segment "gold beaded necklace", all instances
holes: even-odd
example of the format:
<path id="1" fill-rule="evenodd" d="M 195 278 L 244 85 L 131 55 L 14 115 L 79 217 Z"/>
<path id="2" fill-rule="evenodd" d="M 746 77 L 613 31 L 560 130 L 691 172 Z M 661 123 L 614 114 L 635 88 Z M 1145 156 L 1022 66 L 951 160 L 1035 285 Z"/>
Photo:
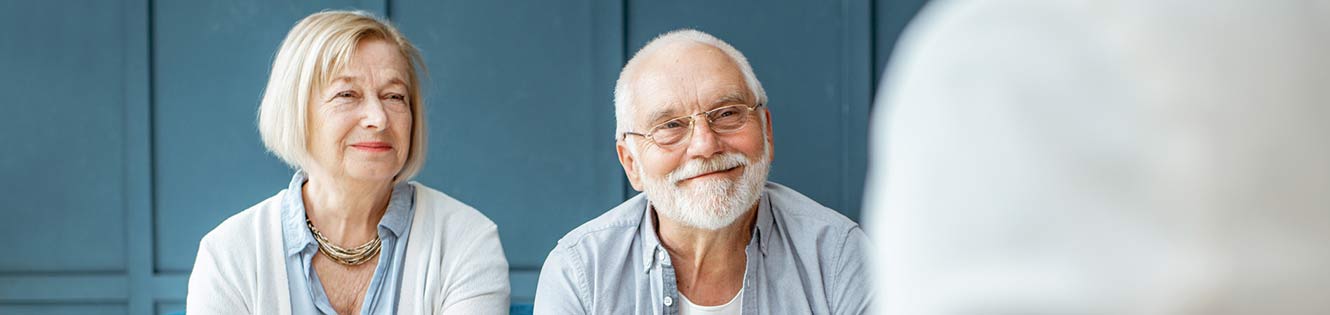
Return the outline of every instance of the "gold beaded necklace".
<path id="1" fill-rule="evenodd" d="M 319 251 L 334 261 L 344 265 L 353 266 L 362 264 L 374 258 L 380 252 L 381 240 L 377 235 L 370 241 L 357 247 L 348 249 L 340 247 L 334 244 L 320 233 L 314 226 L 311 221 L 307 219 L 306 222 L 308 227 L 314 236 L 316 241 L 319 245 Z"/>

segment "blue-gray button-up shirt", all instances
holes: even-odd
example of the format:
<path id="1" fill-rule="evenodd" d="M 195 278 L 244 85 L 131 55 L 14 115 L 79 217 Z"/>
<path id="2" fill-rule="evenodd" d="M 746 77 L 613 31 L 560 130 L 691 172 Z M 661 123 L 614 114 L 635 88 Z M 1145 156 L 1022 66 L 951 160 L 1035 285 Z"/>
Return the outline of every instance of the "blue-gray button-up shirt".
<path id="1" fill-rule="evenodd" d="M 868 245 L 867 237 L 857 223 L 787 187 L 768 182 L 760 198 L 756 222 L 750 242 L 746 247 L 747 260 L 742 297 L 743 314 L 866 314 L 873 295 L 870 286 L 865 252 Z M 540 273 L 534 308 L 535 314 L 678 314 L 681 300 L 669 254 L 659 242 L 651 215 L 652 211 L 645 194 L 640 194 L 597 218 L 575 229 L 562 238 L 548 256 Z"/>
<path id="2" fill-rule="evenodd" d="M 308 177 L 302 172 L 298 172 L 293 176 L 281 209 L 287 280 L 290 293 L 293 314 L 336 314 L 311 263 L 314 256 L 318 254 L 318 245 L 306 224 L 306 209 L 303 203 L 302 187 Z M 407 240 L 414 212 L 414 186 L 403 181 L 393 187 L 388 206 L 377 227 L 378 234 L 381 240 L 381 248 L 379 259 L 362 304 L 361 314 L 396 314 L 403 265 L 405 260 Z"/>

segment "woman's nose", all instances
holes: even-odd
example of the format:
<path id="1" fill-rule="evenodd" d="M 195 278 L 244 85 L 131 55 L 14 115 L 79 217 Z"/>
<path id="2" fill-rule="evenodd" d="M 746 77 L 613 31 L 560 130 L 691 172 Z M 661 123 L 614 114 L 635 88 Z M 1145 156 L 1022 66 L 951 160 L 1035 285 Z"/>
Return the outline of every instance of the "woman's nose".
<path id="1" fill-rule="evenodd" d="M 366 98 L 366 103 L 363 107 L 364 113 L 361 122 L 362 127 L 369 129 L 377 129 L 381 130 L 386 128 L 387 121 L 385 109 L 384 109 L 382 100 L 376 97 Z"/>

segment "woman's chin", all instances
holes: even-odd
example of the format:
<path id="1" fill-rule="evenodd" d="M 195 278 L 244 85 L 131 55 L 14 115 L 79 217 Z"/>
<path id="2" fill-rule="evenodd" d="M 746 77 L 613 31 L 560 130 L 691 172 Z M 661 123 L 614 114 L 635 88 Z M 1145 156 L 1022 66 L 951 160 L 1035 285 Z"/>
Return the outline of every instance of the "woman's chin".
<path id="1" fill-rule="evenodd" d="M 401 170 L 401 165 L 389 165 L 367 164 L 362 165 L 351 165 L 342 173 L 353 179 L 360 181 L 391 181 Z"/>

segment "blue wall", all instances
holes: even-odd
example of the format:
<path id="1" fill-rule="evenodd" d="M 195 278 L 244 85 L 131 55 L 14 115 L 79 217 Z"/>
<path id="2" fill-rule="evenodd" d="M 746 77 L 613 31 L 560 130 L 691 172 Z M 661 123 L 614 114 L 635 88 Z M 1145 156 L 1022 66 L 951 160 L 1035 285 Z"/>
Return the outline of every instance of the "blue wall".
<path id="1" fill-rule="evenodd" d="M 866 125 L 876 79 L 900 30 L 925 0 L 757 1 L 318 1 L 3 1 L 0 6 L 0 108 L 7 118 L 0 131 L 7 138 L 0 159 L 0 242 L 10 247 L 0 258 L 0 314 L 148 314 L 182 310 L 186 284 L 200 237 L 223 219 L 283 189 L 292 172 L 264 151 L 253 122 L 271 59 L 284 34 L 299 18 L 325 8 L 359 8 L 390 17 L 423 51 L 430 73 L 427 108 L 431 129 L 429 162 L 418 180 L 472 205 L 497 222 L 512 271 L 514 302 L 530 302 L 542 259 L 560 235 L 631 196 L 613 150 L 612 86 L 620 66 L 630 54 L 658 33 L 682 27 L 695 27 L 725 39 L 747 54 L 770 95 L 777 152 L 771 177 L 857 219 L 866 159 Z"/>

